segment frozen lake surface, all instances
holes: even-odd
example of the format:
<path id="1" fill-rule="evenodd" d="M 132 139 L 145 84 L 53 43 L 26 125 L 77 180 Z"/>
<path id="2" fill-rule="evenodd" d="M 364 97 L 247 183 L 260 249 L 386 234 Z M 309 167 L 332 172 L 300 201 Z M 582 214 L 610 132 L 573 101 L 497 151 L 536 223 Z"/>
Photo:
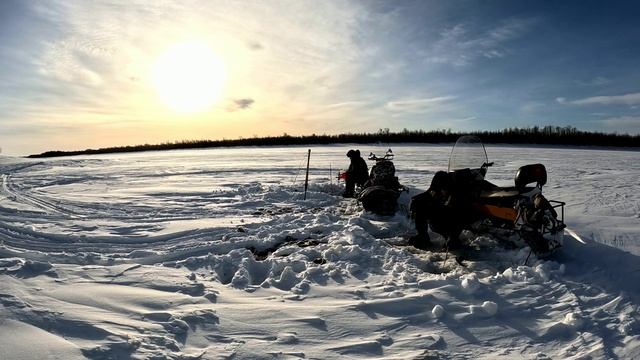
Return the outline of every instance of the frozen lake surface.
<path id="1" fill-rule="evenodd" d="M 565 222 L 587 242 L 586 246 L 566 237 L 566 247 L 552 260 L 532 260 L 522 267 L 527 249 L 506 249 L 494 238 L 465 234 L 469 249 L 460 263 L 440 252 L 420 251 L 398 246 L 413 227 L 402 208 L 395 217 L 379 217 L 365 213 L 354 199 L 341 199 L 336 172 L 348 166 L 347 149 L 358 147 L 363 154 L 386 152 L 386 145 L 312 146 L 308 201 L 301 200 L 308 147 L 267 147 L 169 151 L 43 159 L 0 158 L 0 358 L 38 358 L 51 355 L 66 358 L 150 357 L 193 358 L 257 357 L 322 358 L 360 357 L 365 358 L 616 358 L 640 357 L 640 256 L 640 152 L 630 151 L 487 145 L 488 160 L 495 162 L 486 179 L 501 185 L 511 185 L 518 166 L 539 162 L 547 167 L 548 181 L 543 190 L 547 198 L 567 202 Z M 446 169 L 451 146 L 393 145 L 399 181 L 411 189 L 402 199 L 406 207 L 409 196 L 427 188 L 435 171 Z"/>
<path id="2" fill-rule="evenodd" d="M 5 159 L 1 164 L 2 180 L 0 217 L 2 221 L 37 231 L 45 242 L 48 236 L 116 236 L 122 244 L 130 238 L 171 234 L 181 230 L 212 228 L 233 224 L 241 220 L 253 222 L 263 220 L 254 214 L 257 208 L 269 205 L 269 201 L 260 201 L 242 196 L 237 192 L 252 184 L 293 186 L 292 190 L 302 190 L 307 147 L 258 147 L 183 151 L 154 152 L 30 160 Z M 487 175 L 487 179 L 500 185 L 512 185 L 518 167 L 530 163 L 541 162 L 547 167 L 549 179 L 544 191 L 548 198 L 567 202 L 566 215 L 568 226 L 597 241 L 640 254 L 640 152 L 622 151 L 496 146 L 487 146 L 489 160 L 496 162 Z M 397 171 L 402 184 L 423 190 L 427 188 L 434 173 L 447 167 L 451 146 L 401 146 L 393 146 Z M 312 147 L 310 178 L 312 184 L 338 183 L 330 178 L 331 171 L 335 179 L 338 170 L 348 168 L 348 159 L 344 156 L 349 145 Z M 380 145 L 360 146 L 363 156 L 371 151 L 382 155 L 388 148 Z"/>

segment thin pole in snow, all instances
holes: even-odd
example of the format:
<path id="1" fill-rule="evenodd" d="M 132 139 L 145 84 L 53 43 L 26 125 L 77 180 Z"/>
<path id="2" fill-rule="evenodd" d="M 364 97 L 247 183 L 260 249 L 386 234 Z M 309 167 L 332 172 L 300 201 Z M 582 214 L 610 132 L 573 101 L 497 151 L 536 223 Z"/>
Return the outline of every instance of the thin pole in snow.
<path id="1" fill-rule="evenodd" d="M 308 152 L 307 164 L 306 171 L 305 183 L 304 194 L 304 200 L 306 200 L 307 191 L 308 187 L 309 167 L 310 159 L 311 149 L 309 149 Z"/>
<path id="2" fill-rule="evenodd" d="M 329 168 L 330 172 L 330 185 L 332 185 L 332 168 L 330 163 L 330 170 Z"/>
<path id="3" fill-rule="evenodd" d="M 523 265 L 524 266 L 526 266 L 529 258 L 532 252 L 532 249 L 530 249 L 530 250 L 527 257 L 524 262 Z"/>

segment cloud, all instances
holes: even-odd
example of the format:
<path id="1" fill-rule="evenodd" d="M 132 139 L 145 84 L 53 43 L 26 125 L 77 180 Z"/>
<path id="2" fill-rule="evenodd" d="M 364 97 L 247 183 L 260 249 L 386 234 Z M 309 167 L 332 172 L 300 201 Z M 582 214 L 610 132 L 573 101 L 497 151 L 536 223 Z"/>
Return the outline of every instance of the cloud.
<path id="1" fill-rule="evenodd" d="M 511 18 L 501 22 L 499 26 L 495 27 L 483 32 L 478 33 L 467 24 L 458 24 L 444 30 L 440 33 L 440 38 L 431 49 L 430 54 L 427 58 L 427 62 L 436 63 L 448 64 L 458 67 L 462 67 L 470 65 L 476 60 L 480 58 L 492 59 L 506 57 L 510 51 L 505 47 L 506 43 L 521 36 L 529 30 L 538 20 L 532 19 L 527 19 Z"/>
<path id="2" fill-rule="evenodd" d="M 235 104 L 241 109 L 246 109 L 250 107 L 255 101 L 252 99 L 248 98 L 244 98 L 242 99 L 238 99 L 234 100 Z"/>
<path id="3" fill-rule="evenodd" d="M 252 50 L 260 50 L 264 49 L 264 46 L 259 42 L 255 41 L 251 41 L 247 43 L 247 46 Z"/>
<path id="4" fill-rule="evenodd" d="M 562 104 L 581 105 L 630 105 L 628 106 L 636 105 L 640 105 L 640 93 L 631 93 L 623 95 L 599 96 L 590 97 L 569 101 L 567 101 L 565 97 L 560 97 L 556 98 L 556 101 Z"/>
<path id="5" fill-rule="evenodd" d="M 601 120 L 602 123 L 605 127 L 623 131 L 627 131 L 640 132 L 640 116 L 619 116 L 617 117 L 612 117 Z"/>
<path id="6" fill-rule="evenodd" d="M 477 119 L 477 117 L 475 116 L 467 116 L 469 117 L 459 118 L 455 118 L 447 119 L 446 121 L 449 126 L 453 123 L 456 123 L 457 126 L 462 126 L 467 123 L 471 122 Z"/>
<path id="7" fill-rule="evenodd" d="M 524 113 L 528 113 L 528 114 L 537 112 L 538 111 L 545 108 L 545 103 L 536 101 L 529 101 L 520 106 L 520 112 Z"/>
<path id="8" fill-rule="evenodd" d="M 230 112 L 241 110 L 249 109 L 255 102 L 255 100 L 250 98 L 242 98 L 238 99 L 233 99 L 231 105 L 226 109 Z"/>
<path id="9" fill-rule="evenodd" d="M 391 101 L 386 104 L 386 108 L 393 111 L 400 112 L 424 112 L 436 108 L 440 104 L 453 100 L 457 98 L 456 96 L 442 96 L 438 97 L 415 99 L 405 99 L 401 100 Z"/>
<path id="10" fill-rule="evenodd" d="M 578 80 L 576 83 L 581 86 L 590 87 L 595 87 L 600 86 L 607 85 L 612 83 L 612 80 L 605 77 L 599 76 L 595 77 L 595 78 L 585 81 Z"/>
<path id="11" fill-rule="evenodd" d="M 442 116 L 444 117 L 439 117 L 430 121 L 431 127 L 438 129 L 449 129 L 454 128 L 458 130 L 475 130 L 473 125 L 477 123 L 477 116 L 459 117 L 454 117 Z"/>
<path id="12" fill-rule="evenodd" d="M 326 108 L 330 109 L 347 108 L 355 108 L 363 106 L 369 103 L 365 101 L 345 101 L 343 102 L 335 103 L 327 105 Z"/>

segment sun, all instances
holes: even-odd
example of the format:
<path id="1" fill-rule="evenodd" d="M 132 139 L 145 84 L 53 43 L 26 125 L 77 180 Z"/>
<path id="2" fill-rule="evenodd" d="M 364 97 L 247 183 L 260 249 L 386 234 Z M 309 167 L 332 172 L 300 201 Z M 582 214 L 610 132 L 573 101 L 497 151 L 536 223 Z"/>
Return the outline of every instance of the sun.
<path id="1" fill-rule="evenodd" d="M 200 112 L 208 109 L 220 99 L 226 77 L 225 66 L 218 56 L 206 43 L 194 41 L 175 44 L 162 53 L 154 64 L 152 71 L 153 84 L 161 100 L 168 106 L 177 112 L 184 113 Z"/>

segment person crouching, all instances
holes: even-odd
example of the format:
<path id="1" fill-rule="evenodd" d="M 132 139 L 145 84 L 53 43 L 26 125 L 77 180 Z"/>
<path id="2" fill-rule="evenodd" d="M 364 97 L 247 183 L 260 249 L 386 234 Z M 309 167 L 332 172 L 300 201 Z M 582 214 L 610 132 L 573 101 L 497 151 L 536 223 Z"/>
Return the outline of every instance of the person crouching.
<path id="1" fill-rule="evenodd" d="M 342 196 L 349 198 L 354 197 L 355 185 L 363 186 L 368 179 L 368 167 L 365 161 L 361 156 L 359 150 L 354 150 L 352 149 L 347 152 L 346 156 L 350 158 L 350 165 L 346 173 L 346 180 L 345 178 L 346 185 L 345 190 Z"/>

